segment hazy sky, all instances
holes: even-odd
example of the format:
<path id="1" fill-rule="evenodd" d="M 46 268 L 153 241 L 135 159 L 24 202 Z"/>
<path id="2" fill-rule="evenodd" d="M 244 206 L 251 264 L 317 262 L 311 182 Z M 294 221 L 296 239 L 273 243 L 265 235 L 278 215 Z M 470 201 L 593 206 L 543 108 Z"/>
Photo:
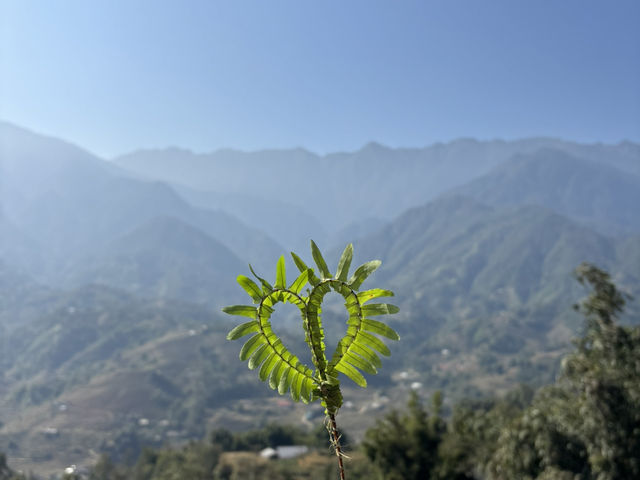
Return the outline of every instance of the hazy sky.
<path id="1" fill-rule="evenodd" d="M 28 0 L 0 0 L 0 118 L 41 132 L 70 140 L 106 157 L 142 147 L 184 146 L 202 152 L 224 147 L 247 149 L 302 146 L 318 152 L 356 149 L 371 139 L 392 146 L 420 146 L 464 136 L 485 139 L 547 135 L 582 141 L 640 141 L 640 1 L 537 0 L 341 1 L 266 0 L 254 1 Z"/>

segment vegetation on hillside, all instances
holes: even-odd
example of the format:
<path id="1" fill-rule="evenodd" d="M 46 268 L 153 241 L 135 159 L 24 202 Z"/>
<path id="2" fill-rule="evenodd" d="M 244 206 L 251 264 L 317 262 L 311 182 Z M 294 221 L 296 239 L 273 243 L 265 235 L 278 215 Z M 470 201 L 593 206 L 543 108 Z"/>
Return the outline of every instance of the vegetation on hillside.
<path id="1" fill-rule="evenodd" d="M 408 414 L 391 413 L 369 431 L 363 445 L 368 456 L 380 470 L 384 479 L 516 479 L 533 480 L 554 479 L 607 480 L 640 478 L 640 327 L 618 326 L 615 321 L 624 308 L 625 299 L 612 282 L 607 273 L 589 264 L 582 264 L 576 271 L 578 281 L 591 287 L 593 292 L 576 308 L 586 316 L 586 333 L 575 342 L 575 350 L 563 359 L 561 374 L 554 384 L 538 390 L 530 401 L 527 389 L 516 390 L 502 399 L 480 404 L 459 404 L 446 424 L 440 416 L 440 398 L 435 394 L 431 420 L 415 396 L 410 400 Z"/>
<path id="2" fill-rule="evenodd" d="M 462 480 L 488 479 L 561 480 L 614 480 L 640 477 L 640 326 L 621 326 L 617 322 L 627 300 L 612 282 L 608 274 L 592 265 L 582 264 L 576 271 L 577 281 L 592 288 L 589 296 L 575 307 L 586 318 L 584 334 L 576 340 L 574 350 L 563 358 L 561 372 L 554 384 L 535 390 L 522 385 L 499 398 L 462 401 L 454 406 L 450 415 L 445 415 L 441 392 L 433 394 L 430 409 L 414 391 L 405 410 L 389 412 L 368 430 L 360 447 L 350 447 L 349 479 L 411 480 L 416 479 Z M 337 476 L 328 449 L 322 445 L 325 433 L 321 429 L 310 432 L 294 427 L 270 424 L 261 429 L 238 434 L 222 429 L 213 430 L 206 441 L 189 443 L 180 449 L 146 449 L 132 465 L 115 464 L 104 455 L 87 478 L 94 480 L 155 480 L 184 479 L 238 480 L 242 478 L 299 479 L 332 479 Z M 268 461 L 256 454 L 261 448 L 296 444 L 309 446 L 312 452 L 296 459 Z M 1 480 L 14 478 L 5 463 L 0 463 Z M 77 473 L 66 478 L 81 478 Z"/>

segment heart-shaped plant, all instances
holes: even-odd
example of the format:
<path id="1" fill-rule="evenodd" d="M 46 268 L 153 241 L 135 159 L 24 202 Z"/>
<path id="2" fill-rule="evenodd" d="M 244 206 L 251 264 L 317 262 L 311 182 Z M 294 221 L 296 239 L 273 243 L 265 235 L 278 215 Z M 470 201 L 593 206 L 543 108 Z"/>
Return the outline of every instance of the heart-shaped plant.
<path id="1" fill-rule="evenodd" d="M 399 335 L 387 325 L 370 317 L 398 312 L 398 307 L 385 303 L 364 304 L 376 298 L 394 296 L 392 291 L 380 289 L 372 289 L 359 292 L 361 285 L 382 263 L 378 260 L 370 261 L 357 268 L 351 277 L 347 276 L 353 254 L 353 244 L 347 245 L 339 260 L 335 277 L 331 274 L 321 253 L 315 243 L 311 240 L 311 252 L 318 269 L 318 276 L 294 252 L 290 253 L 301 274 L 287 287 L 284 255 L 277 262 L 275 285 L 273 286 L 250 269 L 262 286 L 242 274 L 237 277 L 238 282 L 253 300 L 254 305 L 237 305 L 225 307 L 223 311 L 229 314 L 250 317 L 250 321 L 240 324 L 230 331 L 227 338 L 235 340 L 247 335 L 251 335 L 240 350 L 240 360 L 248 360 L 249 369 L 259 369 L 259 378 L 283 395 L 289 390 L 292 400 L 307 403 L 320 399 L 330 422 L 330 429 L 340 468 L 340 478 L 345 479 L 335 416 L 342 403 L 339 374 L 344 374 L 361 387 L 366 387 L 366 381 L 361 372 L 375 374 L 382 363 L 378 354 L 388 356 L 391 352 L 377 335 L 399 341 Z M 289 351 L 272 329 L 270 319 L 277 302 L 294 303 L 300 309 L 306 342 L 309 346 L 315 371 L 300 362 L 296 356 Z M 329 361 L 326 356 L 320 309 L 324 296 L 332 290 L 344 297 L 348 316 L 346 333 L 339 342 Z M 312 287 L 306 290 L 306 296 L 301 292 L 308 282 Z"/>

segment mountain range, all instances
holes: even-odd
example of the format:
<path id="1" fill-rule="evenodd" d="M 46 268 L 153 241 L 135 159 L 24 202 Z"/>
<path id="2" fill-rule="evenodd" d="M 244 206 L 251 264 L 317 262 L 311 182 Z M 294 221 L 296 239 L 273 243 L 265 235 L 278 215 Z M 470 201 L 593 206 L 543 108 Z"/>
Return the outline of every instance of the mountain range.
<path id="1" fill-rule="evenodd" d="M 437 144 L 422 148 L 408 148 L 392 149 L 376 143 L 368 144 L 358 151 L 334 153 L 321 156 L 301 149 L 248 152 L 222 150 L 207 154 L 195 154 L 185 149 L 143 150 L 115 158 L 114 163 L 145 178 L 164 181 L 183 189 L 231 194 L 262 199 L 271 214 L 261 219 L 246 213 L 243 208 L 222 200 L 220 196 L 190 195 L 192 200 L 203 206 L 218 206 L 232 212 L 242 220 L 266 231 L 281 244 L 291 248 L 300 248 L 290 242 L 304 239 L 304 248 L 310 237 L 323 242 L 332 242 L 332 233 L 368 218 L 390 220 L 408 208 L 425 203 L 450 190 L 488 173 L 516 155 L 538 155 L 541 150 L 562 152 L 582 160 L 601 164 L 603 168 L 640 176 L 640 146 L 626 141 L 617 145 L 583 145 L 550 138 L 533 138 L 509 142 L 499 140 L 482 142 L 471 139 L 462 139 L 446 144 Z M 308 220 L 285 225 L 276 230 L 269 227 L 275 213 L 274 208 L 288 217 L 299 218 L 300 212 L 306 212 Z"/>
<path id="2" fill-rule="evenodd" d="M 278 398 L 236 359 L 237 348 L 224 338 L 233 321 L 219 313 L 219 306 L 246 301 L 234 278 L 249 273 L 248 262 L 267 279 L 274 275 L 277 257 L 292 249 L 311 264 L 307 243 L 313 237 L 333 265 L 347 242 L 354 241 L 356 263 L 379 258 L 384 263 L 369 282 L 395 291 L 400 313 L 390 322 L 403 336 L 381 373 L 371 381 L 374 398 L 356 388 L 347 391 L 356 405 L 345 425 L 357 437 L 371 420 L 371 406 L 402 401 L 411 382 L 421 382 L 424 393 L 441 387 L 450 398 L 501 391 L 518 382 L 543 383 L 552 379 L 571 340 L 580 330 L 581 319 L 571 308 L 585 293 L 572 276 L 573 269 L 584 260 L 607 269 L 621 288 L 638 298 L 640 286 L 640 145 L 624 142 L 617 145 L 587 145 L 546 138 L 484 142 L 467 139 L 415 149 L 393 149 L 372 143 L 357 151 L 320 156 L 301 149 L 253 152 L 221 151 L 202 155 L 179 149 L 138 151 L 107 162 L 69 143 L 0 122 L 0 451 L 26 459 L 18 466 L 48 472 L 64 464 L 90 462 L 94 451 L 106 451 L 122 459 L 130 446 L 195 438 L 211 427 L 245 428 L 271 416 L 296 422 L 304 410 L 278 407 Z M 299 351 L 304 353 L 304 341 L 286 308 L 281 313 L 292 320 L 273 325 Z M 337 337 L 343 306 L 331 301 L 324 310 L 329 339 Z M 625 322 L 638 322 L 640 309 L 630 301 Z"/>
<path id="3" fill-rule="evenodd" d="M 138 180 L 115 166 L 65 142 L 32 134 L 13 125 L 0 124 L 0 144 L 2 148 L 2 202 L 4 217 L 20 235 L 29 240 L 32 252 L 42 260 L 36 265 L 19 265 L 35 277 L 51 283 L 60 282 L 59 271 L 75 268 L 72 262 L 107 246 L 109 242 L 128 234 L 142 224 L 159 216 L 173 216 L 219 240 L 238 256 L 259 266 L 263 258 L 281 254 L 281 247 L 265 234 L 240 222 L 232 216 L 220 211 L 205 210 L 191 206 L 163 182 Z M 1 224 L 3 237 L 8 236 L 6 224 Z"/>
<path id="4" fill-rule="evenodd" d="M 637 207 L 640 203 L 640 176 L 608 166 L 600 162 L 579 158 L 559 150 L 542 149 L 534 154 L 520 154 L 499 165 L 486 174 L 454 190 L 453 192 L 473 197 L 484 203 L 497 206 L 512 205 L 540 205 L 587 225 L 606 235 L 622 235 L 640 232 L 640 218 Z"/>

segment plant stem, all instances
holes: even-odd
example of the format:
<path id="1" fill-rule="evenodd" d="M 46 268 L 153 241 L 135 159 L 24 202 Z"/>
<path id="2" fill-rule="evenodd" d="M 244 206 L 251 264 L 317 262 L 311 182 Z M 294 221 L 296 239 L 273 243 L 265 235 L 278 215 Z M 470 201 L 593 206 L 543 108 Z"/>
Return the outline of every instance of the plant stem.
<path id="1" fill-rule="evenodd" d="M 342 453 L 340 444 L 340 440 L 334 413 L 329 415 L 331 429 L 332 441 L 338 461 L 340 476 L 340 480 L 345 480 L 345 473 L 343 464 Z"/>

